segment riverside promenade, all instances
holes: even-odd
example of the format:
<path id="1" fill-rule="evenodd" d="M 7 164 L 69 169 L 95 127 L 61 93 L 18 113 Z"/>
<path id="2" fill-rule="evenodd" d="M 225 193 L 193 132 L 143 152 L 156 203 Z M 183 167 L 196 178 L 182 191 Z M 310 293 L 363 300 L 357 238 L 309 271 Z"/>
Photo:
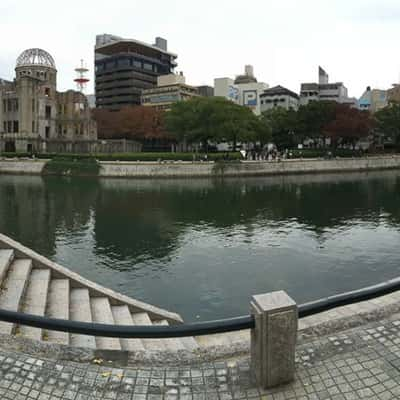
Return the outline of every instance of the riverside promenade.
<path id="1" fill-rule="evenodd" d="M 386 400 L 400 398 L 400 314 L 395 314 L 378 322 L 368 324 L 332 335 L 326 335 L 299 345 L 296 354 L 296 375 L 294 383 L 271 390 L 262 390 L 257 387 L 250 369 L 249 358 L 245 356 L 206 363 L 193 364 L 189 366 L 133 366 L 129 368 L 119 368 L 95 358 L 91 363 L 79 363 L 31 356 L 16 352 L 12 352 L 0 347 L 0 398 L 17 400 L 34 399 L 42 400 L 53 399 L 83 400 L 92 399 L 141 400 L 165 400 L 169 399 L 202 400 L 256 399 L 269 400 L 304 399 L 323 400 L 379 399 Z"/>

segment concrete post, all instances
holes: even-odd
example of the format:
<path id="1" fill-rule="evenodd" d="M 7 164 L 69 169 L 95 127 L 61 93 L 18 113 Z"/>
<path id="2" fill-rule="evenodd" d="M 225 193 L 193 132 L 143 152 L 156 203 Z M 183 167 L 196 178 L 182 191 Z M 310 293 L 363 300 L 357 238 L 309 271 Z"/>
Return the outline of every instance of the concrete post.
<path id="1" fill-rule="evenodd" d="M 255 328 L 251 332 L 251 360 L 252 368 L 255 373 L 258 384 L 264 388 L 269 388 L 290 382 L 294 379 L 295 367 L 295 347 L 297 338 L 298 318 L 298 312 L 296 303 L 283 291 L 280 291 L 266 294 L 253 296 L 251 304 L 251 312 L 255 319 Z"/>

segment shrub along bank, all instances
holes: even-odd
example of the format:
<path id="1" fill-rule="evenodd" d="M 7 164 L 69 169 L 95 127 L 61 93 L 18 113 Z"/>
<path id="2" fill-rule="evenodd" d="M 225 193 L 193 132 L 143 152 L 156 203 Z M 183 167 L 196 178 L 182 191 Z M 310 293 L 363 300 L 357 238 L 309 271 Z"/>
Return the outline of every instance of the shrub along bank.
<path id="1" fill-rule="evenodd" d="M 76 159 L 60 157 L 55 157 L 46 163 L 42 172 L 45 175 L 52 175 L 75 176 L 98 176 L 100 168 L 99 164 L 95 158 L 91 157 Z"/>

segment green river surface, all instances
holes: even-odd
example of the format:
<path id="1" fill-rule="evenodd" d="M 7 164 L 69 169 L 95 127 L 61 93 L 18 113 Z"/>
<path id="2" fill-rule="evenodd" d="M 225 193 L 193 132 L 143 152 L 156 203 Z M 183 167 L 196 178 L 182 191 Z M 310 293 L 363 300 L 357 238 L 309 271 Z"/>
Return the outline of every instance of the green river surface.
<path id="1" fill-rule="evenodd" d="M 251 295 L 284 289 L 299 303 L 377 283 L 400 275 L 400 171 L 385 172 L 309 175 L 217 180 L 143 180 L 46 177 L 0 175 L 0 231 L 49 258 L 98 283 L 130 296 L 180 314 L 188 321 L 217 319 L 248 314 Z"/>

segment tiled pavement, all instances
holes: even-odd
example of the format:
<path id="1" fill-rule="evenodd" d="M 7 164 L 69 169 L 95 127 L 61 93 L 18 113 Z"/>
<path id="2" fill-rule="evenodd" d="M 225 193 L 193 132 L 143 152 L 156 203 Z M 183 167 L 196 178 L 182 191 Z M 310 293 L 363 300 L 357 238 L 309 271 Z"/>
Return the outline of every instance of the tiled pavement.
<path id="1" fill-rule="evenodd" d="M 90 364 L 46 360 L 0 350 L 0 399 L 11 399 L 15 400 L 36 399 L 40 400 L 55 399 L 84 400 L 88 399 L 147 400 L 176 399 L 188 400 L 213 399 L 223 400 L 234 399 L 269 399 L 273 400 L 296 399 L 400 399 L 400 316 L 331 336 L 298 346 L 296 379 L 292 384 L 269 391 L 260 390 L 255 384 L 247 358 L 182 367 L 143 367 L 118 369 L 94 363 Z"/>

